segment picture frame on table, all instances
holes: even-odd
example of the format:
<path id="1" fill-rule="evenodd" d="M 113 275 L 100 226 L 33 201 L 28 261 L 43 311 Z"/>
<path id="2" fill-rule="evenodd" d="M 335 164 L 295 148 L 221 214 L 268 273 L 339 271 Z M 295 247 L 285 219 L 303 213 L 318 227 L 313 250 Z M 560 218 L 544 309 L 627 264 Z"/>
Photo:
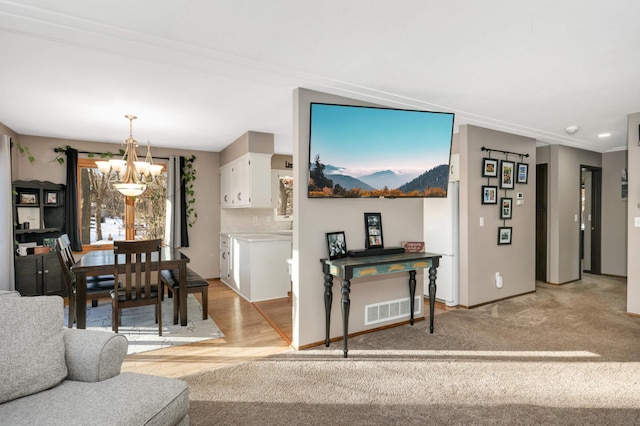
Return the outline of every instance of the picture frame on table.
<path id="1" fill-rule="evenodd" d="M 367 249 L 372 248 L 384 248 L 383 237 L 381 215 L 380 213 L 364 213 L 364 217 L 365 233 L 366 237 L 365 246 Z"/>
<path id="2" fill-rule="evenodd" d="M 504 197 L 500 199 L 500 219 L 512 219 L 512 198 L 511 198 Z"/>
<path id="3" fill-rule="evenodd" d="M 529 167 L 528 163 L 523 163 L 519 162 L 518 164 L 517 162 L 517 174 L 516 183 L 519 184 L 527 184 L 528 182 L 528 167 Z"/>
<path id="4" fill-rule="evenodd" d="M 326 233 L 326 238 L 329 256 L 330 261 L 331 260 L 343 258 L 347 256 L 347 251 L 346 240 L 344 231 L 334 232 Z"/>
<path id="5" fill-rule="evenodd" d="M 36 193 L 30 193 L 24 192 L 26 193 L 20 193 L 20 204 L 38 204 L 38 197 Z"/>
<path id="6" fill-rule="evenodd" d="M 45 200 L 47 205 L 57 205 L 58 203 L 58 192 L 56 191 L 46 191 L 45 194 Z"/>
<path id="7" fill-rule="evenodd" d="M 498 159 L 484 158 L 483 159 L 482 177 L 497 177 L 498 175 Z"/>
<path id="8" fill-rule="evenodd" d="M 497 193 L 498 189 L 497 186 L 493 185 L 483 185 L 482 188 L 482 204 L 497 204 Z"/>
<path id="9" fill-rule="evenodd" d="M 500 189 L 514 189 L 515 175 L 514 177 L 515 169 L 515 164 L 513 161 L 503 160 L 500 163 Z"/>
<path id="10" fill-rule="evenodd" d="M 498 245 L 510 245 L 512 242 L 512 227 L 499 227 L 498 230 Z"/>

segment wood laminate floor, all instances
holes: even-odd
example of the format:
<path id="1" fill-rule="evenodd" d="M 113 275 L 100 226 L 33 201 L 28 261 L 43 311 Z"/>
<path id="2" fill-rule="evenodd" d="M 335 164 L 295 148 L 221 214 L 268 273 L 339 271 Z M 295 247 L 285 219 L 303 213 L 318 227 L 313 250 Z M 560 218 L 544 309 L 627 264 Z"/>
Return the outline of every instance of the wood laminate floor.
<path id="1" fill-rule="evenodd" d="M 252 360 L 289 350 L 292 334 L 291 303 L 289 298 L 285 298 L 253 303 L 249 303 L 219 280 L 209 280 L 209 315 L 225 334 L 223 338 L 137 354 L 127 356 L 121 370 L 170 377 L 179 377 Z M 450 309 L 437 302 L 436 315 Z M 428 300 L 425 306 L 428 313 Z M 200 295 L 194 296 L 200 300 Z"/>

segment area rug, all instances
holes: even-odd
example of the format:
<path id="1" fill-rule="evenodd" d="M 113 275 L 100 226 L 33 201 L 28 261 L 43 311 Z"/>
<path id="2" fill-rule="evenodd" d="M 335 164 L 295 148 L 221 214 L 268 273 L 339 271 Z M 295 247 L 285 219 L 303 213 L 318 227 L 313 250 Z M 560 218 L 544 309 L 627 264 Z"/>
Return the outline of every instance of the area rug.
<path id="1" fill-rule="evenodd" d="M 224 337 L 224 335 L 212 319 L 202 320 L 202 308 L 198 300 L 190 293 L 187 298 L 188 321 L 186 326 L 173 325 L 173 299 L 165 298 L 162 304 L 162 313 L 163 335 L 158 336 L 158 326 L 155 322 L 155 306 L 145 306 L 127 309 L 123 310 L 121 324 L 117 333 L 126 336 L 129 342 L 128 354 L 140 353 L 164 348 Z M 87 307 L 87 329 L 98 330 L 112 332 L 111 321 L 112 314 L 110 301 L 101 301 L 97 307 Z M 68 308 L 65 307 L 64 321 L 65 327 L 68 323 Z"/>

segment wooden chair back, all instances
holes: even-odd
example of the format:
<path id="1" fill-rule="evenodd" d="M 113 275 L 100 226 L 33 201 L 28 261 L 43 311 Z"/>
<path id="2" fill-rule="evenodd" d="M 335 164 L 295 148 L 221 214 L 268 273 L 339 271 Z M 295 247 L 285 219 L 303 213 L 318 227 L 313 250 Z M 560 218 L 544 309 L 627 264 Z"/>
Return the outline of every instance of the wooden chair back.
<path id="1" fill-rule="evenodd" d="M 116 333 L 119 323 L 120 309 L 156 304 L 156 320 L 159 325 L 159 335 L 162 335 L 161 310 L 161 294 L 160 290 L 162 265 L 161 256 L 162 240 L 156 239 L 154 240 L 132 241 L 114 241 L 115 268 L 114 275 L 118 277 L 120 265 L 124 265 L 123 281 L 113 293 L 112 297 L 113 305 L 113 328 Z M 152 271 L 152 263 L 157 263 L 156 269 Z"/>
<path id="2" fill-rule="evenodd" d="M 60 238 L 56 238 L 55 247 L 57 255 L 61 268 L 66 287 L 66 289 L 68 300 L 68 313 L 69 311 L 68 327 L 72 329 L 75 319 L 75 307 L 76 303 L 75 296 L 75 291 L 76 283 L 75 276 L 71 270 L 72 263 L 69 259 L 63 246 L 64 242 Z"/>

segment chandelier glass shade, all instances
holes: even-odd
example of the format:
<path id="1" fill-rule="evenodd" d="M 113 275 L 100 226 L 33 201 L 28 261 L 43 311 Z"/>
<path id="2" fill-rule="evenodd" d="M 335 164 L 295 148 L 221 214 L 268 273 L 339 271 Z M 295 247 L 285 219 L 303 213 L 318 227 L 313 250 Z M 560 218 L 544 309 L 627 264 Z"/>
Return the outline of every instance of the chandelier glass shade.
<path id="1" fill-rule="evenodd" d="M 113 186 L 121 193 L 126 196 L 137 196 L 142 194 L 147 188 L 146 179 L 157 176 L 162 172 L 162 165 L 154 165 L 150 150 L 150 144 L 148 143 L 145 161 L 139 161 L 136 150 L 138 146 L 138 142 L 132 137 L 132 122 L 138 117 L 131 115 L 124 115 L 130 122 L 130 135 L 125 141 L 126 147 L 122 159 L 111 159 L 107 161 L 95 161 L 99 170 L 106 175 L 110 176 L 112 171 L 116 174 L 111 180 L 115 180 Z"/>

